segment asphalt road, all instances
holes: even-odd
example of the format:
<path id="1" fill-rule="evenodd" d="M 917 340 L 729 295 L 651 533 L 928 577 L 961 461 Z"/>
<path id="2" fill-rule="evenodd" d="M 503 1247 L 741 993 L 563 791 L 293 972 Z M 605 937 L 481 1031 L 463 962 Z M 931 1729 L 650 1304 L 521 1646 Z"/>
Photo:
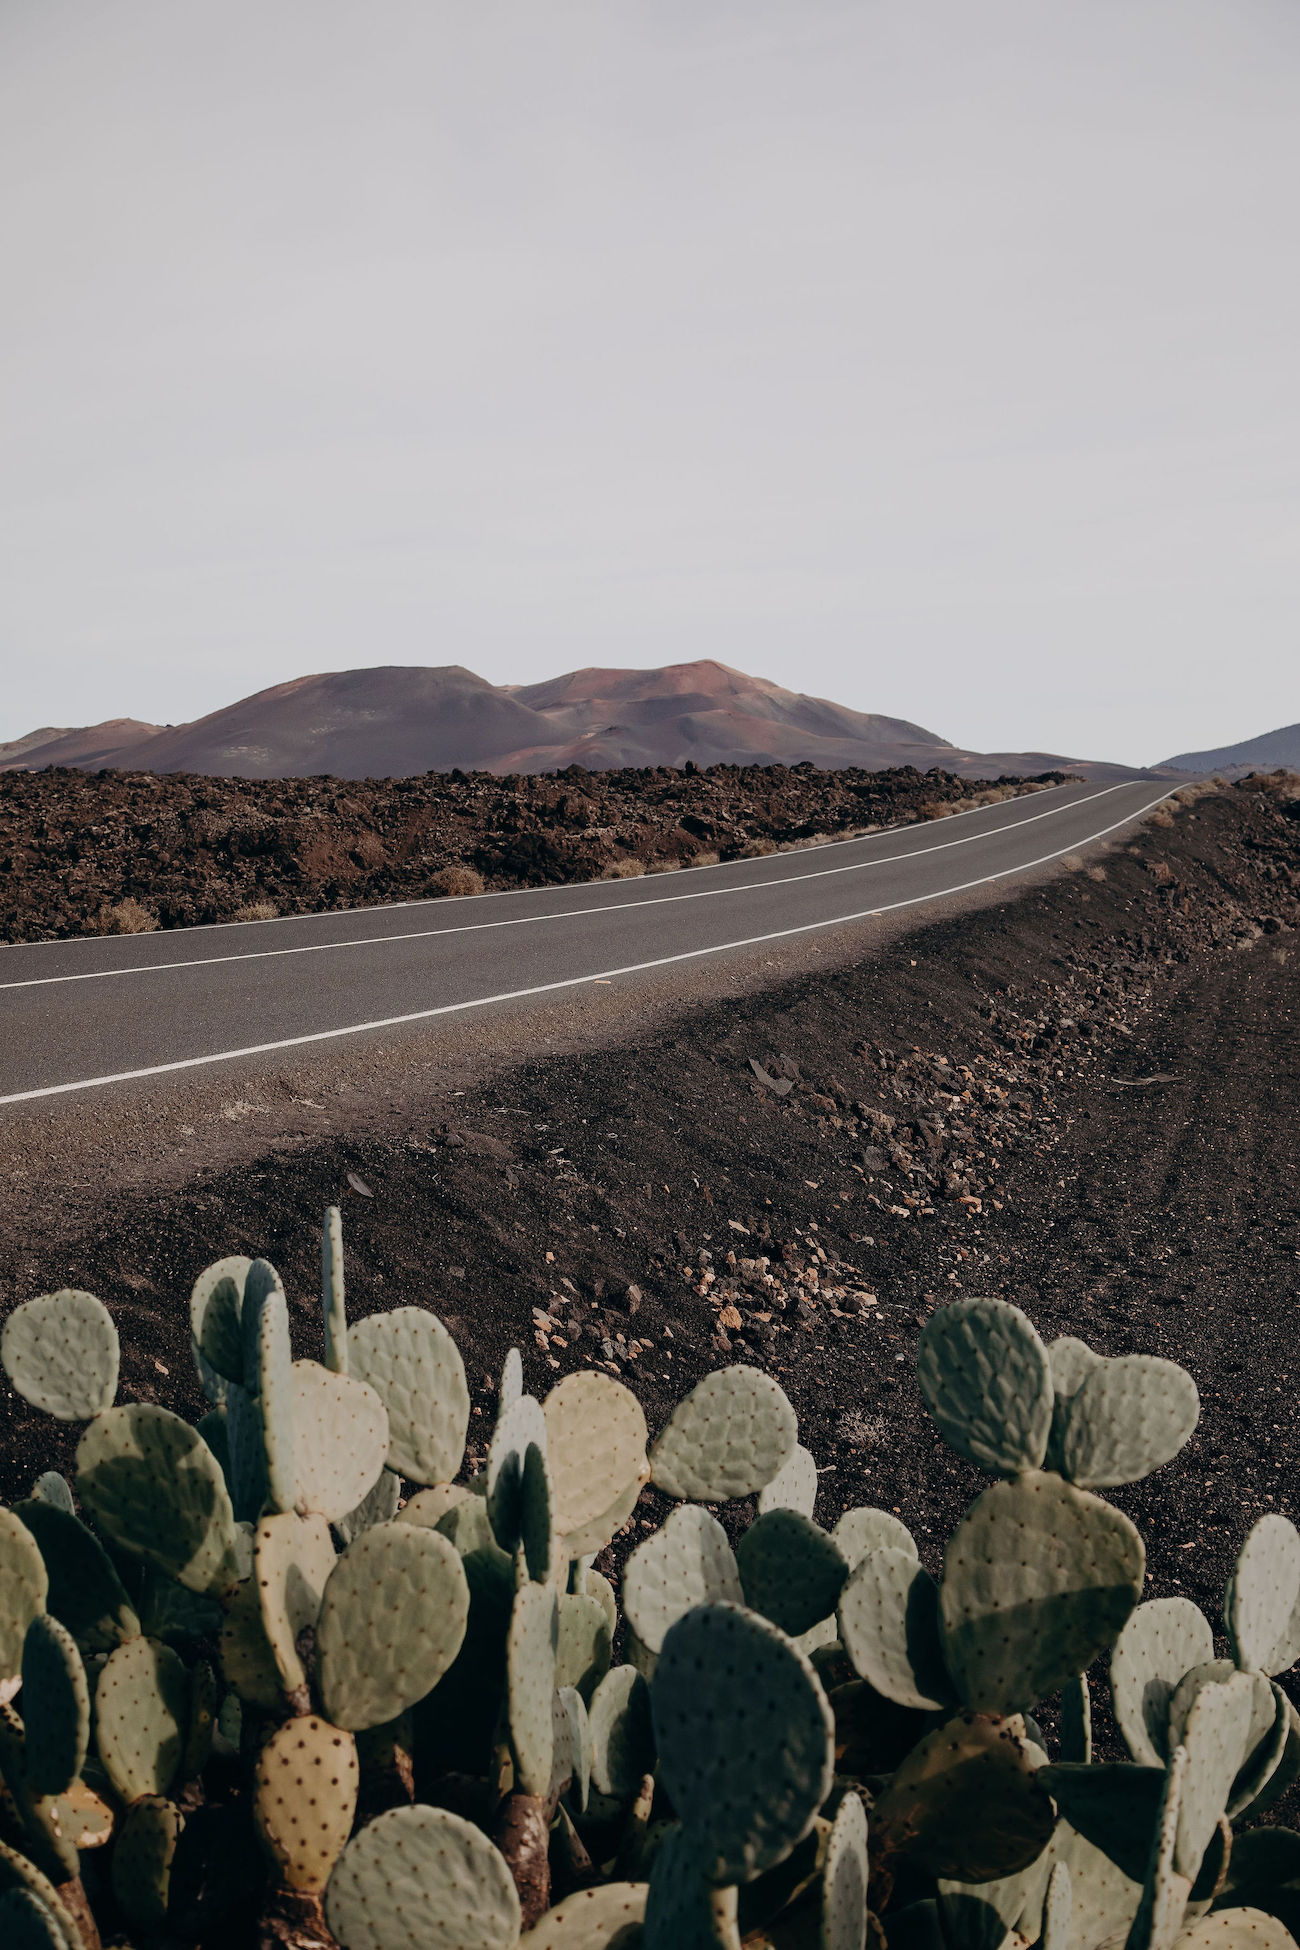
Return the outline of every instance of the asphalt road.
<path id="1" fill-rule="evenodd" d="M 1168 790 L 1150 779 L 1060 787 L 945 819 L 789 853 L 636 880 L 589 883 L 128 937 L 100 937 L 0 947 L 0 1105 L 28 1102 L 273 1051 L 367 1034 L 595 982 L 630 985 L 644 972 L 816 931 L 870 922 L 869 918 L 1006 882 L 1117 831 L 1159 802 Z"/>

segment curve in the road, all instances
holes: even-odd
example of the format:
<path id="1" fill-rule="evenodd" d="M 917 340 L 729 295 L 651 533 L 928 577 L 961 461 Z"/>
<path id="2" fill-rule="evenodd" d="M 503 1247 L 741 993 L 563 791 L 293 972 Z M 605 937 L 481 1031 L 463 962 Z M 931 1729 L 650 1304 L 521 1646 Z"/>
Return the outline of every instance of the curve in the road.
<path id="1" fill-rule="evenodd" d="M 762 946 L 962 894 L 1050 864 L 1069 853 L 1100 841 L 1152 810 L 1175 789 L 1167 786 L 1098 830 L 1073 834 L 1060 846 L 945 887 L 931 888 L 846 913 L 833 914 L 613 965 L 585 969 L 546 980 L 466 996 L 427 1007 L 278 1036 L 271 1039 L 35 1085 L 0 1095 L 0 1106 L 53 1097 L 399 1027 L 494 1004 L 512 1002 L 667 967 L 711 955 Z M 442 929 L 231 955 L 105 971 L 82 971 L 83 975 L 128 972 L 174 974 L 340 946 L 383 948 L 511 926 L 523 920 L 609 918 L 653 906 L 669 906 L 725 892 L 770 895 L 775 889 L 798 886 L 836 874 L 923 857 L 981 838 L 1007 841 L 1020 829 L 1048 817 L 1059 816 L 1120 791 L 1133 795 L 1133 784 L 1108 788 L 992 829 L 904 853 L 754 881 L 678 894 L 625 898 L 607 904 Z M 60 975 L 0 986 L 24 989 L 62 984 L 70 978 Z M 613 890 L 628 883 L 589 883 Z M 247 1005 L 248 997 L 234 996 L 232 1006 Z"/>

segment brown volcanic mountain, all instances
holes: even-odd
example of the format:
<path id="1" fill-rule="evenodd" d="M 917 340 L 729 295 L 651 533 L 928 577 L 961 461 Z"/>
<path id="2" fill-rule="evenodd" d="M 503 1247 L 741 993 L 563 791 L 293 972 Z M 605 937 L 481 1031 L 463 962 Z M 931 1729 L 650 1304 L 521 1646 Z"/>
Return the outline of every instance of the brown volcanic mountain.
<path id="1" fill-rule="evenodd" d="M 577 762 L 594 771 L 625 767 L 812 762 L 823 769 L 912 765 L 967 774 L 1037 773 L 1062 763 L 1054 754 L 971 754 L 908 721 L 858 711 L 787 690 L 708 659 L 651 670 L 584 669 L 536 685 L 496 687 L 462 667 L 386 666 L 306 677 L 262 691 L 188 725 L 160 729 L 123 719 L 83 731 L 33 735 L 0 750 L 0 770 L 60 765 L 257 778 L 327 775 L 346 778 L 409 776 L 456 768 L 506 773 L 553 771 Z M 1092 776 L 1127 776 L 1126 768 L 1067 761 Z"/>

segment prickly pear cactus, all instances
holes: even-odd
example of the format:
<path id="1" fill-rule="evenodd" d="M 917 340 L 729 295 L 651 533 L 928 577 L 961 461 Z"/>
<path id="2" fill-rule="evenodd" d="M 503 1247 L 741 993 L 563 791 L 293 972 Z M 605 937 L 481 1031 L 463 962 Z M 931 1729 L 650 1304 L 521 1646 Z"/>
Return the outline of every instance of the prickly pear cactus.
<path id="1" fill-rule="evenodd" d="M 119 1359 L 118 1335 L 107 1309 L 95 1296 L 71 1288 L 22 1303 L 9 1317 L 0 1338 L 0 1364 L 17 1392 L 38 1408 L 62 1421 L 86 1421 L 111 1405 L 117 1390 Z"/>
<path id="2" fill-rule="evenodd" d="M 348 1840 L 356 1808 L 359 1774 L 356 1744 L 350 1734 L 314 1715 L 299 1715 L 280 1726 L 263 1748 L 255 1769 L 254 1810 L 258 1830 L 280 1883 L 288 1889 L 322 1892 Z"/>
<path id="3" fill-rule="evenodd" d="M 389 1436 L 387 1463 L 392 1470 L 420 1485 L 449 1483 L 461 1467 L 470 1410 L 463 1360 L 454 1340 L 438 1318 L 418 1307 L 403 1307 L 386 1314 L 368 1317 L 348 1328 L 347 1343 L 351 1373 L 370 1385 L 387 1409 Z"/>
<path id="4" fill-rule="evenodd" d="M 345 1950 L 513 1950 L 520 1931 L 519 1899 L 504 1859 L 478 1827 L 457 1815 L 437 1807 L 401 1807 L 379 1815 L 350 1842 L 331 1878 L 325 1900 L 329 1927 Z"/>
<path id="5" fill-rule="evenodd" d="M 761 1371 L 738 1365 L 706 1375 L 676 1408 L 651 1450 L 652 1481 L 671 1497 L 709 1502 L 750 1495 L 764 1488 L 789 1462 L 798 1443 L 795 1412 L 777 1383 Z"/>

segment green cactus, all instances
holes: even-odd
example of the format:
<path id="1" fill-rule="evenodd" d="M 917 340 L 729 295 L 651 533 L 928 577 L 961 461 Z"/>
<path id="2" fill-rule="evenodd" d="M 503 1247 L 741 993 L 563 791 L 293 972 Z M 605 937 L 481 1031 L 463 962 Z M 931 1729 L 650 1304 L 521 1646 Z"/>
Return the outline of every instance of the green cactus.
<path id="1" fill-rule="evenodd" d="M 836 1814 L 827 1843 L 822 1883 L 821 1950 L 865 1950 L 868 1926 L 868 1833 L 865 1809 L 859 1796 L 851 1791 L 845 1795 Z"/>
<path id="2" fill-rule="evenodd" d="M 633 1950 L 645 1915 L 647 1886 L 641 1883 L 614 1882 L 578 1890 L 557 1904 L 520 1938 L 521 1950 Z"/>
<path id="3" fill-rule="evenodd" d="M 364 1531 L 376 1524 L 390 1521 L 398 1513 L 402 1492 L 402 1478 L 385 1466 L 367 1493 L 351 1511 L 333 1522 L 334 1534 L 344 1548 Z M 403 1515 L 404 1522 L 425 1522 L 419 1498 L 438 1495 L 436 1490 L 419 1491 L 410 1501 Z M 417 1514 L 411 1515 L 411 1505 L 419 1506 Z"/>
<path id="4" fill-rule="evenodd" d="M 0 1898 L 0 1938 L 9 1950 L 69 1950 L 66 1937 L 55 1916 L 38 1897 L 26 1888 L 12 1888 Z"/>
<path id="5" fill-rule="evenodd" d="M 328 1522 L 324 1517 L 300 1517 L 291 1513 L 274 1513 L 261 1519 L 254 1537 L 254 1581 L 258 1591 L 262 1627 L 284 1691 L 289 1698 L 306 1695 L 307 1678 L 298 1649 L 300 1634 L 317 1626 L 325 1587 L 337 1562 Z"/>
<path id="6" fill-rule="evenodd" d="M 552 1703 L 556 1682 L 556 1662 L 559 1628 L 558 1595 L 552 1587 L 528 1581 L 516 1591 L 507 1638 L 508 1719 L 516 1788 L 525 1794 L 544 1798 L 551 1782 L 554 1753 L 554 1724 Z"/>
<path id="7" fill-rule="evenodd" d="M 584 1593 L 562 1593 L 558 1599 L 557 1642 L 555 1668 L 557 1687 L 575 1687 L 586 1705 L 609 1669 L 613 1634 L 605 1607 L 598 1598 Z"/>
<path id="8" fill-rule="evenodd" d="M 448 1484 L 460 1469 L 471 1407 L 462 1358 L 454 1340 L 437 1317 L 417 1307 L 403 1307 L 386 1314 L 369 1316 L 348 1329 L 347 1344 L 351 1372 L 372 1387 L 388 1411 L 388 1467 L 419 1485 Z"/>
<path id="9" fill-rule="evenodd" d="M 663 1839 L 655 1855 L 646 1892 L 643 1927 L 644 1950 L 738 1950 L 741 1942 L 737 1923 L 738 1891 L 735 1885 L 715 1886 L 705 1877 L 691 1839 L 682 1828 L 673 1828 Z"/>
<path id="10" fill-rule="evenodd" d="M 588 1720 L 591 1743 L 591 1779 L 600 1793 L 618 1800 L 630 1800 L 654 1765 L 655 1752 L 648 1682 L 632 1665 L 612 1666 L 596 1688 L 589 1703 Z"/>
<path id="11" fill-rule="evenodd" d="M 14 1513 L 0 1508 L 0 1702 L 11 1697 L 20 1678 L 26 1636 L 32 1620 L 45 1610 L 49 1581 L 42 1554 L 30 1530 Z"/>
<path id="12" fill-rule="evenodd" d="M 99 1540 L 74 1515 L 43 1499 L 33 1498 L 16 1506 L 12 1514 L 32 1533 L 44 1563 L 47 1579 L 46 1606 L 67 1627 L 85 1653 L 110 1651 L 126 1638 L 138 1635 L 142 1626 L 117 1573 Z M 0 1513 L 0 1539 L 5 1528 L 5 1513 Z"/>
<path id="13" fill-rule="evenodd" d="M 104 1410 L 84 1431 L 77 1449 L 77 1487 L 82 1503 L 111 1542 L 133 1556 L 149 1559 L 192 1591 L 220 1595 L 237 1580 L 238 1559 L 233 1510 L 219 1465 L 197 1433 L 171 1412 L 151 1404 Z"/>
<path id="14" fill-rule="evenodd" d="M 570 1556 L 592 1554 L 607 1544 L 625 1517 L 629 1493 L 634 1500 L 650 1471 L 646 1456 L 646 1424 L 642 1409 L 629 1389 L 610 1376 L 593 1371 L 579 1371 L 563 1378 L 542 1405 L 547 1439 L 545 1447 L 554 1491 L 554 1523 Z"/>
<path id="15" fill-rule="evenodd" d="M 886 1511 L 868 1507 L 856 1507 L 845 1511 L 830 1533 L 851 1573 L 869 1552 L 884 1548 L 902 1550 L 914 1559 L 919 1556 L 914 1539 L 899 1518 Z"/>
<path id="16" fill-rule="evenodd" d="M 812 1453 L 797 1444 L 787 1462 L 760 1490 L 758 1498 L 758 1511 L 761 1516 L 774 1509 L 790 1509 L 811 1520 L 814 1510 L 818 1486 L 817 1466 Z"/>
<path id="17" fill-rule="evenodd" d="M 938 1588 L 914 1557 L 899 1549 L 873 1549 L 858 1563 L 842 1594 L 839 1607 L 839 1635 L 856 1671 L 886 1698 L 904 1706 L 931 1712 L 956 1703 L 956 1692 L 943 1655 Z"/>
<path id="18" fill-rule="evenodd" d="M 1228 1589 L 1224 1619 L 1239 1666 L 1273 1675 L 1286 1670 L 1300 1657 L 1300 1535 L 1290 1520 L 1277 1513 L 1268 1513 L 1257 1521 L 1243 1545 Z"/>
<path id="19" fill-rule="evenodd" d="M 322 1313 L 324 1344 L 324 1366 L 332 1372 L 343 1375 L 349 1374 L 348 1324 L 346 1315 L 344 1262 L 341 1211 L 336 1205 L 326 1209 L 322 1238 Z"/>
<path id="20" fill-rule="evenodd" d="M 65 1422 L 86 1421 L 111 1405 L 118 1387 L 119 1341 L 111 1316 L 97 1297 L 71 1288 L 24 1302 L 11 1313 L 0 1336 L 0 1363 L 16 1391 L 34 1406 Z"/>
<path id="21" fill-rule="evenodd" d="M 1172 1459 L 1191 1435 L 1199 1417 L 1199 1395 L 1191 1376 L 1174 1363 L 1151 1356 L 1133 1355 L 1098 1361 L 1070 1401 L 1061 1438 L 1061 1471 L 1079 1487 L 1096 1489 L 1139 1481 Z"/>
<path id="22" fill-rule="evenodd" d="M 350 1734 L 314 1715 L 304 1714 L 288 1720 L 274 1732 L 258 1757 L 254 1779 L 254 1812 L 257 1827 L 281 1887 L 322 1894 L 350 1836 L 357 1799 L 359 1772 L 356 1744 Z"/>
<path id="23" fill-rule="evenodd" d="M 735 1553 L 745 1603 L 796 1638 L 833 1614 L 848 1576 L 847 1563 L 831 1537 L 803 1513 L 779 1505 L 760 1514 L 741 1539 Z"/>
<path id="24" fill-rule="evenodd" d="M 650 1451 L 652 1481 L 671 1497 L 709 1502 L 751 1495 L 765 1487 L 790 1460 L 797 1445 L 797 1422 L 793 1409 L 777 1383 L 759 1370 L 738 1365 L 706 1375 L 678 1405 Z"/>
<path id="25" fill-rule="evenodd" d="M 657 1655 L 671 1626 L 694 1606 L 725 1601 L 740 1605 L 744 1596 L 736 1561 L 722 1525 L 706 1511 L 688 1503 L 672 1511 L 662 1529 L 648 1537 L 629 1557 L 623 1576 L 623 1603 L 628 1622 L 641 1646 Z"/>
<path id="26" fill-rule="evenodd" d="M 1055 1817 L 1049 1793 L 1037 1780 L 1032 1757 L 1010 1727 L 994 1716 L 968 1712 L 954 1717 L 922 1740 L 894 1774 L 884 1794 L 877 1801 L 872 1816 L 878 1844 L 885 1855 L 902 1854 L 935 1876 L 977 1884 L 1017 1874 L 1037 1860 L 1052 1833 Z"/>
<path id="27" fill-rule="evenodd" d="M 172 1870 L 182 1825 L 178 1810 L 164 1798 L 148 1792 L 129 1806 L 113 1852 L 112 1877 L 114 1895 L 128 1921 L 144 1930 L 159 1931 L 166 1923 Z"/>
<path id="28" fill-rule="evenodd" d="M 531 1396 L 521 1395 L 507 1408 L 496 1425 L 489 1451 L 486 1476 L 486 1509 L 498 1546 L 512 1554 L 523 1540 L 525 1516 L 525 1464 L 530 1447 L 544 1458 L 547 1446 L 547 1429 L 541 1405 Z M 536 1474 L 530 1486 L 530 1502 L 535 1495 Z"/>
<path id="29" fill-rule="evenodd" d="M 469 1590 L 459 1553 L 440 1533 L 397 1521 L 365 1531 L 339 1559 L 324 1588 L 317 1630 L 318 1678 L 324 1712 L 336 1726 L 355 1732 L 391 1720 L 436 1686 L 462 1646 L 469 1608 Z"/>
<path id="30" fill-rule="evenodd" d="M 244 1345 L 241 1325 L 245 1284 L 253 1262 L 243 1255 L 224 1258 L 201 1272 L 193 1287 L 189 1304 L 192 1344 L 202 1380 L 205 1367 L 224 1382 L 244 1383 Z"/>
<path id="31" fill-rule="evenodd" d="M 1012 1475 L 1042 1467 L 1052 1423 L 1053 1387 L 1049 1356 L 1033 1326 L 1017 1308 L 997 1300 L 969 1300 L 946 1305 L 931 1317 L 918 1341 L 917 1376 L 928 1406 L 946 1440 L 965 1457 L 995 1474 Z"/>
<path id="32" fill-rule="evenodd" d="M 142 1637 L 120 1645 L 108 1658 L 99 1675 L 95 1695 L 95 1720 L 98 1757 L 117 1795 L 128 1804 L 143 1796 L 166 1797 L 176 1779 L 183 1755 L 189 1716 L 189 1676 L 183 1661 L 169 1648 Z"/>
<path id="33" fill-rule="evenodd" d="M 316 1514 L 333 1523 L 347 1518 L 372 1488 L 384 1467 L 389 1448 L 389 1424 L 385 1407 L 376 1392 L 358 1377 L 333 1372 L 305 1359 L 292 1364 L 291 1395 L 296 1492 L 293 1507 L 304 1514 Z"/>
<path id="34" fill-rule="evenodd" d="M 505 1861 L 487 1837 L 468 1820 L 440 1808 L 421 1806 L 391 1810 L 380 1815 L 350 1841 L 331 1877 L 325 1904 L 329 1927 L 344 1950 L 514 1950 L 520 1931 L 519 1898 Z"/>
<path id="35" fill-rule="evenodd" d="M 1213 1659 L 1213 1633 L 1202 1612 L 1186 1598 L 1152 1600 L 1136 1607 L 1124 1626 L 1111 1653 L 1110 1680 L 1112 1703 L 1117 1724 L 1133 1760 L 1152 1767 L 1163 1766 L 1168 1758 L 1169 1706 L 1174 1692 L 1185 1673 Z"/>
<path id="36" fill-rule="evenodd" d="M 27 1630 L 22 1659 L 22 1708 L 26 1730 L 25 1767 L 27 1786 L 38 1797 L 63 1795 L 77 1779 L 85 1761 L 90 1732 L 90 1693 L 82 1657 L 70 1632 L 49 1614 L 37 1614 Z"/>

